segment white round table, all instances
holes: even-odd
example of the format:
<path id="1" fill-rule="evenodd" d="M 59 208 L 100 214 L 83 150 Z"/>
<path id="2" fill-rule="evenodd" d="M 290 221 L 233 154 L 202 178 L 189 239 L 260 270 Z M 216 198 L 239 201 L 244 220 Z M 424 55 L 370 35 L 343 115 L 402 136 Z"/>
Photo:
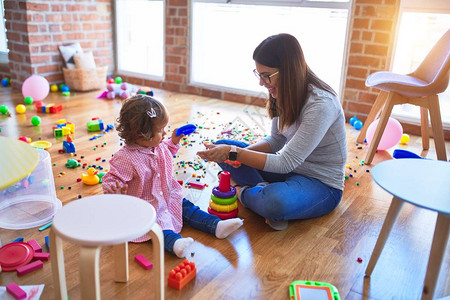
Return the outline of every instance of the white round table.
<path id="1" fill-rule="evenodd" d="M 156 212 L 152 205 L 141 199 L 127 195 L 115 194 L 107 194 L 91 196 L 73 201 L 64 206 L 54 217 L 50 233 L 50 243 L 52 268 L 57 299 L 67 299 L 67 294 L 62 239 L 81 246 L 80 259 L 80 275 L 81 299 L 100 299 L 99 260 L 101 246 L 114 245 L 115 282 L 127 282 L 129 274 L 128 265 L 128 241 L 135 239 L 147 233 L 151 236 L 153 247 L 153 260 L 156 283 L 156 299 L 164 299 L 164 246 L 162 230 L 156 222 Z"/>
<path id="2" fill-rule="evenodd" d="M 439 161 L 424 159 L 396 159 L 381 162 L 372 169 L 371 175 L 375 182 L 386 191 L 394 196 L 390 206 L 374 249 L 366 270 L 366 275 L 370 276 L 383 249 L 385 243 L 404 202 L 408 202 L 419 207 L 435 211 L 438 213 L 433 240 L 430 253 L 422 295 L 422 299 L 432 299 L 434 294 L 435 288 L 444 254 L 448 240 L 450 220 L 450 163 L 445 161 Z"/>

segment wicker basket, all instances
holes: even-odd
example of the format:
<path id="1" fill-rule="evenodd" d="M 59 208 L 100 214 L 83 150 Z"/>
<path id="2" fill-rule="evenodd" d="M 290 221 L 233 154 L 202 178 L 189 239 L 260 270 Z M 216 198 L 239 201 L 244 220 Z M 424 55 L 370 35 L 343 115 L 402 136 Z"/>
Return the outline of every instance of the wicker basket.
<path id="1" fill-rule="evenodd" d="M 71 90 L 76 91 L 87 91 L 101 89 L 106 86 L 107 66 L 99 67 L 95 69 L 71 69 L 63 68 L 63 72 L 66 85 L 68 85 Z"/>

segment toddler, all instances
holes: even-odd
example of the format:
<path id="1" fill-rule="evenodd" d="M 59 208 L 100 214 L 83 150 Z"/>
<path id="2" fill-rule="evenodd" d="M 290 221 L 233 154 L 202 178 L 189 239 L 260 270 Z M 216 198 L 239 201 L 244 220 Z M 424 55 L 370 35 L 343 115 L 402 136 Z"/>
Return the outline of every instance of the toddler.
<path id="1" fill-rule="evenodd" d="M 118 151 L 110 161 L 110 170 L 102 179 L 104 193 L 119 193 L 126 194 L 141 198 L 154 206 L 157 216 L 157 222 L 163 230 L 165 250 L 182 258 L 184 253 L 194 240 L 190 237 L 184 238 L 179 234 L 184 222 L 197 229 L 213 234 L 221 240 L 243 225 L 243 221 L 238 218 L 222 220 L 203 211 L 197 206 L 182 197 L 182 186 L 173 178 L 172 169 L 172 158 L 180 148 L 179 142 L 183 135 L 176 136 L 176 130 L 173 130 L 171 139 L 163 140 L 166 133 L 165 129 L 169 120 L 168 112 L 162 103 L 149 96 L 139 94 L 126 100 L 121 109 L 117 129 L 119 136 L 125 140 L 125 146 Z M 150 239 L 146 234 L 132 242 L 143 242 Z"/>

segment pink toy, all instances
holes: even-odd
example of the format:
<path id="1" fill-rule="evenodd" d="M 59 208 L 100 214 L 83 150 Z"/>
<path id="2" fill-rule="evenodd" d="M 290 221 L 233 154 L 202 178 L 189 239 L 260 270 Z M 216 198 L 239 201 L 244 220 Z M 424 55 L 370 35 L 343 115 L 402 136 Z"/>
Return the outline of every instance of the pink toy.
<path id="1" fill-rule="evenodd" d="M 127 83 L 123 83 L 119 84 L 112 83 L 107 85 L 107 89 L 100 95 L 96 98 L 104 98 L 112 100 L 113 99 L 119 96 L 122 100 L 127 98 L 137 91 L 137 88 L 133 85 Z"/>
<path id="2" fill-rule="evenodd" d="M 188 185 L 193 188 L 200 189 L 204 189 L 206 185 L 207 184 L 197 183 L 189 182 Z"/>
<path id="3" fill-rule="evenodd" d="M 390 148 L 396 145 L 400 140 L 403 134 L 403 130 L 401 124 L 395 119 L 389 118 L 382 136 L 377 148 L 377 150 L 385 150 Z M 366 137 L 368 144 L 371 143 L 375 132 L 378 125 L 379 119 L 378 119 L 369 125 L 367 130 Z"/>
<path id="4" fill-rule="evenodd" d="M 50 259 L 50 253 L 39 252 L 35 252 L 33 258 L 34 260 L 47 261 Z"/>
<path id="5" fill-rule="evenodd" d="M 41 252 L 42 250 L 41 246 L 36 242 L 38 241 L 33 240 L 29 240 L 27 243 L 32 247 L 35 252 Z"/>
<path id="6" fill-rule="evenodd" d="M 17 275 L 20 276 L 24 275 L 38 269 L 43 268 L 43 264 L 42 261 L 38 260 L 31 263 L 21 267 L 17 268 Z"/>
<path id="7" fill-rule="evenodd" d="M 26 292 L 22 289 L 15 283 L 11 283 L 5 286 L 8 293 L 14 297 L 16 299 L 25 299 L 27 296 Z"/>
<path id="8" fill-rule="evenodd" d="M 152 268 L 153 266 L 153 264 L 142 255 L 140 254 L 135 256 L 135 261 L 139 263 L 143 268 L 147 270 Z"/>

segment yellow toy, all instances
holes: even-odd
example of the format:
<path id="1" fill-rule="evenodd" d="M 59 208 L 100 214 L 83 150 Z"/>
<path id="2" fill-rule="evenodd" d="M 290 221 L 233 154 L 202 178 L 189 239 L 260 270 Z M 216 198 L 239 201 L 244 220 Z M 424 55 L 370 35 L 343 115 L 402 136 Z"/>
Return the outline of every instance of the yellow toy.
<path id="1" fill-rule="evenodd" d="M 87 169 L 87 174 L 82 173 L 81 178 L 82 182 L 88 185 L 93 185 L 98 184 L 100 180 L 98 176 L 97 175 L 97 171 L 92 167 L 91 167 Z"/>

